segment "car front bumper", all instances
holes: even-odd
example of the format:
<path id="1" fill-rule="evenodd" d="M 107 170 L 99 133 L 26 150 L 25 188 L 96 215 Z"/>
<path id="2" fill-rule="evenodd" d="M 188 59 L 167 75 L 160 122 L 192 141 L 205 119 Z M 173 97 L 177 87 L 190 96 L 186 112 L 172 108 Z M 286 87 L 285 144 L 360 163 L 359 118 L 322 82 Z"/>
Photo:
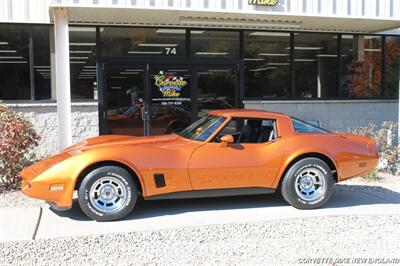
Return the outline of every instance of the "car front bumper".
<path id="1" fill-rule="evenodd" d="M 72 197 L 66 195 L 69 195 L 69 193 L 65 191 L 65 185 L 59 182 L 51 183 L 34 179 L 30 181 L 23 179 L 22 182 L 22 190 L 21 188 L 22 193 L 29 197 L 37 199 L 44 200 L 50 204 L 53 209 L 59 210 L 63 210 L 70 209 L 72 205 Z M 56 188 L 56 190 L 52 189 Z"/>
<path id="2" fill-rule="evenodd" d="M 60 161 L 53 158 L 49 158 L 34 164 L 26 168 L 21 172 L 22 180 L 22 185 L 21 189 L 22 193 L 29 197 L 44 200 L 51 203 L 54 209 L 66 209 L 72 207 L 72 196 L 74 189 L 74 179 L 70 178 L 68 174 L 64 174 L 63 171 L 59 171 L 59 167 L 56 166 Z"/>

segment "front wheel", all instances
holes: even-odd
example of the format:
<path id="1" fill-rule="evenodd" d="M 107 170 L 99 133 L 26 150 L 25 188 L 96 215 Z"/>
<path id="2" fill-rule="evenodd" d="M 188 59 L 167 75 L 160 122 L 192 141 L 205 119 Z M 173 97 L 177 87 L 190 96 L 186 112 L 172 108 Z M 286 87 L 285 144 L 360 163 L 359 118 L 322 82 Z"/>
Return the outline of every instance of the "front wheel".
<path id="1" fill-rule="evenodd" d="M 282 181 L 281 188 L 281 192 L 284 199 L 292 206 L 299 209 L 311 209 L 320 207 L 328 201 L 332 193 L 334 182 L 331 170 L 325 162 L 317 158 L 305 158 L 293 164 L 287 172 Z"/>
<path id="2" fill-rule="evenodd" d="M 135 205 L 137 200 L 137 188 L 132 176 L 128 171 L 120 167 L 114 166 L 103 166 L 92 171 L 87 175 L 84 178 L 79 188 L 78 195 L 79 204 L 84 213 L 90 218 L 99 221 L 109 221 L 121 219 L 130 213 Z"/>

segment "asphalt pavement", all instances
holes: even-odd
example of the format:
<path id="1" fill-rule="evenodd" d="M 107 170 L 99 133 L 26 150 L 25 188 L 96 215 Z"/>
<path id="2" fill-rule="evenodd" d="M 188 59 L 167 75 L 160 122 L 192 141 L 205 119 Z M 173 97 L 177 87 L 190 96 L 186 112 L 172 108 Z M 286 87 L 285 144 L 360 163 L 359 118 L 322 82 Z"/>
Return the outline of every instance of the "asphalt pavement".
<path id="1" fill-rule="evenodd" d="M 72 209 L 64 212 L 55 212 L 46 205 L 33 207 L 12 207 L 0 209 L 0 242 L 36 239 L 45 239 L 63 237 L 106 234 L 111 233 L 132 232 L 220 224 L 275 220 L 297 218 L 311 218 L 321 216 L 400 214 L 400 193 L 379 186 L 345 185 L 335 185 L 332 196 L 329 202 L 321 208 L 312 210 L 298 210 L 287 204 L 279 194 L 217 198 L 174 200 L 148 201 L 140 200 L 131 214 L 121 221 L 107 222 L 98 222 L 88 219 L 80 209 L 76 201 Z"/>

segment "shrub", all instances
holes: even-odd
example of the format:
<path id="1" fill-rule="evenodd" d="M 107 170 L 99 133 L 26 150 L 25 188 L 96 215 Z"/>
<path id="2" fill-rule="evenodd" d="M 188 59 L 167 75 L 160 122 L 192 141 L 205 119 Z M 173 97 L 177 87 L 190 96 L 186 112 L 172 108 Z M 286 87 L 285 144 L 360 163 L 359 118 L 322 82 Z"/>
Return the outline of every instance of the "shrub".
<path id="1" fill-rule="evenodd" d="M 379 129 L 376 124 L 371 123 L 364 127 L 359 127 L 352 130 L 351 133 L 365 137 L 371 138 L 375 140 L 377 145 L 377 149 L 379 154 L 380 160 L 377 171 L 394 175 L 398 173 L 398 170 L 400 166 L 399 157 L 399 149 L 396 142 L 397 130 L 397 124 L 393 122 L 387 121 L 383 122 Z M 375 173 L 368 174 L 366 178 L 373 178 L 377 177 L 377 172 L 373 172 Z"/>
<path id="2" fill-rule="evenodd" d="M 30 164 L 35 160 L 36 156 L 32 149 L 37 146 L 40 138 L 35 131 L 31 123 L 5 105 L 0 103 L 0 191 L 19 188 L 21 179 L 19 174 L 22 169 Z"/>

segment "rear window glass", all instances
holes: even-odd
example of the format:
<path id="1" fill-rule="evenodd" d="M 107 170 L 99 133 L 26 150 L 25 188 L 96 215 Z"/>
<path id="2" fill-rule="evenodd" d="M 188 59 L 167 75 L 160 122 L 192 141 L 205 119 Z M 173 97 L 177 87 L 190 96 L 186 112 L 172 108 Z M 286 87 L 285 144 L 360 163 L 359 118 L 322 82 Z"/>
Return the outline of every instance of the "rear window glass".
<path id="1" fill-rule="evenodd" d="M 293 122 L 294 131 L 300 133 L 328 133 L 331 132 L 327 130 L 312 124 L 302 120 L 295 118 L 292 117 L 292 124 Z"/>

